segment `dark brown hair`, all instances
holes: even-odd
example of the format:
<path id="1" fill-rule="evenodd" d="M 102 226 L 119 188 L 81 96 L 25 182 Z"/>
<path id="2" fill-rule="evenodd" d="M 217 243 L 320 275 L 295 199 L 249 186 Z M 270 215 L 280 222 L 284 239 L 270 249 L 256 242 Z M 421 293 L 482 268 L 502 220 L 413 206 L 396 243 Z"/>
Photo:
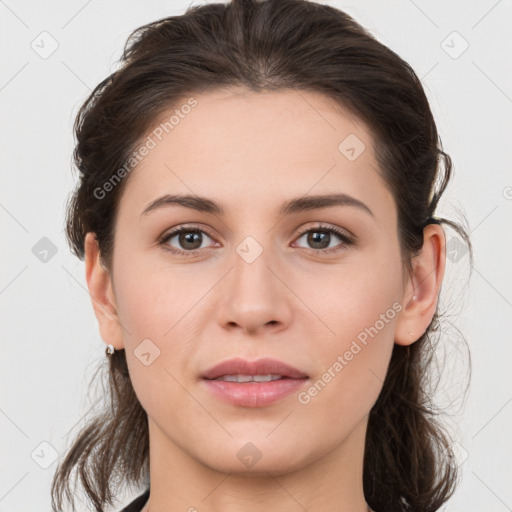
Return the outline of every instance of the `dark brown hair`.
<path id="1" fill-rule="evenodd" d="M 68 204 L 66 224 L 68 241 L 74 253 L 83 260 L 85 234 L 95 232 L 105 267 L 110 271 L 117 208 L 130 173 L 106 193 L 104 186 L 122 168 L 161 115 L 193 95 L 232 86 L 241 86 L 253 91 L 301 90 L 322 93 L 364 122 L 372 133 L 379 169 L 396 202 L 401 253 L 406 273 L 411 270 L 411 260 L 423 246 L 423 229 L 430 223 L 446 224 L 456 230 L 468 246 L 471 265 L 473 261 L 471 243 L 462 225 L 433 215 L 452 174 L 452 159 L 444 152 L 426 96 L 419 79 L 410 66 L 345 13 L 333 7 L 304 0 L 234 0 L 228 4 L 219 3 L 189 7 L 185 14 L 155 21 L 133 31 L 126 44 L 119 69 L 102 81 L 82 105 L 75 120 L 76 145 L 74 157 L 80 180 Z M 438 308 L 428 329 L 414 344 L 405 347 L 395 344 L 383 388 L 370 413 L 365 447 L 363 480 L 365 499 L 376 512 L 407 510 L 423 512 L 437 511 L 453 494 L 457 480 L 456 465 L 452 463 L 451 440 L 435 417 L 440 413 L 433 407 L 430 368 L 438 336 L 440 315 Z M 96 512 L 111 504 L 120 486 L 147 483 L 149 446 L 147 416 L 135 394 L 129 376 L 124 350 L 119 350 L 109 360 L 109 403 L 82 429 L 58 467 L 52 485 L 52 506 L 60 511 L 64 497 L 75 503 L 69 480 L 73 468 Z"/>

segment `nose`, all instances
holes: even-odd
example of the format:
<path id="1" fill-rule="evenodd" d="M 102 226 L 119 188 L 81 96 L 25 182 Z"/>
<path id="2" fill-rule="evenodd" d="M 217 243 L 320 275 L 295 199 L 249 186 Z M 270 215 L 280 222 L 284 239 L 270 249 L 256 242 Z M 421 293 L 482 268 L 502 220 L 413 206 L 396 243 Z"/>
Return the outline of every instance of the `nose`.
<path id="1" fill-rule="evenodd" d="M 289 323 L 292 315 L 290 301 L 292 295 L 279 270 L 280 266 L 272 258 L 269 251 L 264 250 L 254 261 L 250 262 L 237 253 L 233 259 L 233 267 L 225 278 L 219 291 L 221 297 L 218 309 L 218 320 L 223 327 L 231 330 L 238 329 L 247 334 L 254 334 L 263 333 L 267 330 L 274 332 L 284 329 Z"/>

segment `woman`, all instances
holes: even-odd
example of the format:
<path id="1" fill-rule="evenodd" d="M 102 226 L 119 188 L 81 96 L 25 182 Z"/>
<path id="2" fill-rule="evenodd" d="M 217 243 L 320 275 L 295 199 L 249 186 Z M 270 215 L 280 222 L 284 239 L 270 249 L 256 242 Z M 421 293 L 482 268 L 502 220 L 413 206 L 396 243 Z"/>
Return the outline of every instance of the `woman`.
<path id="1" fill-rule="evenodd" d="M 427 385 L 435 331 L 438 324 L 438 298 L 445 270 L 445 236 L 441 223 L 454 227 L 472 248 L 465 231 L 455 222 L 435 217 L 436 206 L 451 177 L 451 158 L 443 151 L 424 90 L 411 67 L 339 9 L 303 0 L 236 1 L 192 7 L 184 14 L 141 26 L 128 40 L 120 68 L 96 87 L 77 115 L 75 160 L 81 177 L 68 209 L 67 234 L 74 253 L 85 260 L 87 284 L 109 360 L 110 405 L 84 428 L 57 469 L 52 488 L 53 507 L 60 511 L 64 497 L 73 502 L 68 478 L 74 468 L 95 511 L 112 504 L 119 486 L 134 484 L 144 491 L 124 512 L 279 510 L 438 511 L 454 492 L 457 475 L 449 440 L 436 420 Z"/>

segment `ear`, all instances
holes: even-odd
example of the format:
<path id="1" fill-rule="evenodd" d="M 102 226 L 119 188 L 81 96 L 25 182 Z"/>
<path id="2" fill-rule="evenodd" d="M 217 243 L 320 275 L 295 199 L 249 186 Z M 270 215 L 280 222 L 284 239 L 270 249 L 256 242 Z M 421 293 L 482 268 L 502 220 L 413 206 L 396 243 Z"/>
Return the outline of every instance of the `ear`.
<path id="1" fill-rule="evenodd" d="M 99 324 L 100 335 L 107 344 L 112 344 L 114 348 L 119 350 L 124 348 L 124 343 L 122 337 L 121 326 L 118 319 L 115 298 L 110 274 L 100 261 L 100 252 L 98 243 L 94 233 L 88 232 L 85 238 L 85 251 L 86 279 L 94 311 Z"/>
<path id="2" fill-rule="evenodd" d="M 404 288 L 403 308 L 397 319 L 395 334 L 395 343 L 402 345 L 410 345 L 420 338 L 429 325 L 435 313 L 439 294 L 445 270 L 446 256 L 446 241 L 444 232 L 441 226 L 437 224 L 429 224 L 424 229 L 424 239 L 423 246 L 420 252 L 412 258 L 412 265 L 413 269 L 406 282 Z"/>

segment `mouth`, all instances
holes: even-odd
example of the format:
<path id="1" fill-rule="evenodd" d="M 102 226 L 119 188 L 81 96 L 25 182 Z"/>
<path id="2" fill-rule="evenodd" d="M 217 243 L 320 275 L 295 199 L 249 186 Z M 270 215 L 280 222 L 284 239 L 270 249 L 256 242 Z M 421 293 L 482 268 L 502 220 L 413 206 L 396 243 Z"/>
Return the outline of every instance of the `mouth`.
<path id="1" fill-rule="evenodd" d="M 204 387 L 217 398 L 233 405 L 248 407 L 263 407 L 282 399 L 303 387 L 309 379 L 307 374 L 287 364 L 277 360 L 267 358 L 251 362 L 243 359 L 234 359 L 222 362 L 201 375 Z"/>
<path id="2" fill-rule="evenodd" d="M 269 374 L 267 375 L 242 375 L 238 374 L 236 375 L 225 375 L 218 377 L 214 379 L 206 379 L 208 380 L 223 381 L 227 382 L 248 383 L 268 382 L 278 380 L 287 379 L 291 378 L 286 376 Z"/>
<path id="3" fill-rule="evenodd" d="M 251 361 L 240 358 L 235 358 L 220 363 L 206 371 L 201 377 L 210 380 L 225 380 L 228 382 L 264 382 L 282 379 L 299 379 L 308 378 L 307 374 L 288 364 L 278 360 L 267 358 Z"/>

